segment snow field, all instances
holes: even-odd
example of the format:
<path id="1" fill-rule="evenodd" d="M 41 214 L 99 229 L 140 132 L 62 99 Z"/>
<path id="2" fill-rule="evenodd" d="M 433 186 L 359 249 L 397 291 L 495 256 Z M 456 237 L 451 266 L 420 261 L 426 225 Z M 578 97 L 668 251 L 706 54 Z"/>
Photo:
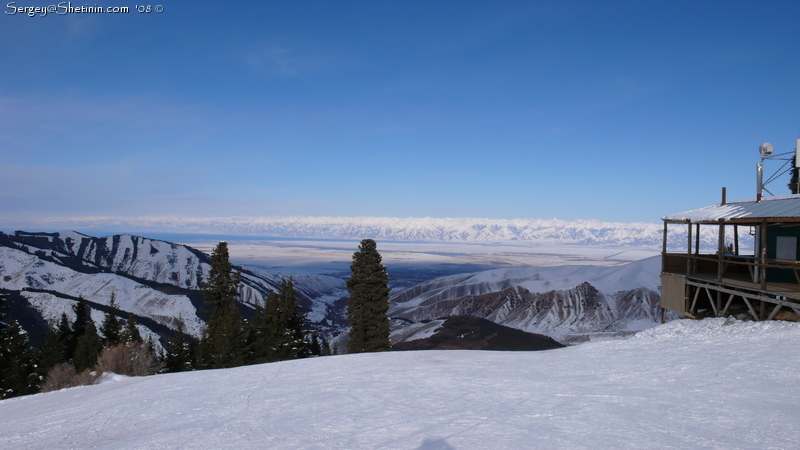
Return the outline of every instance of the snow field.
<path id="1" fill-rule="evenodd" d="M 800 323 L 750 323 L 711 319 L 702 321 L 679 320 L 651 329 L 625 340 L 606 341 L 541 352 L 427 351 L 335 356 L 230 369 L 134 378 L 110 377 L 104 384 L 0 401 L 0 448 L 270 448 L 503 449 L 694 448 L 743 449 L 796 448 L 800 438 L 800 392 L 795 381 L 800 370 Z"/>

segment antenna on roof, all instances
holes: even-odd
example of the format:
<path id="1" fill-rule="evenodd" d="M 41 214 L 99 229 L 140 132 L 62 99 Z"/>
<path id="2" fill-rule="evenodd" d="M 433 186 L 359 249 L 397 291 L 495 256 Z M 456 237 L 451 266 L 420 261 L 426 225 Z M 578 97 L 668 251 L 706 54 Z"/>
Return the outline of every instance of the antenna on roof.
<path id="1" fill-rule="evenodd" d="M 778 154 L 774 154 L 774 148 L 772 144 L 768 143 L 762 143 L 759 147 L 759 151 L 761 155 L 761 161 L 757 165 L 757 174 L 756 184 L 757 190 L 756 197 L 756 201 L 761 201 L 762 197 L 762 191 L 765 191 L 772 196 L 774 196 L 765 186 L 780 176 L 791 170 L 795 170 L 800 167 L 800 158 L 798 154 L 800 151 L 800 139 L 798 137 L 796 151 Z M 763 165 L 765 160 L 771 160 L 784 161 L 783 165 L 771 176 L 765 181 L 763 181 Z M 794 163 L 789 165 L 790 161 Z"/>

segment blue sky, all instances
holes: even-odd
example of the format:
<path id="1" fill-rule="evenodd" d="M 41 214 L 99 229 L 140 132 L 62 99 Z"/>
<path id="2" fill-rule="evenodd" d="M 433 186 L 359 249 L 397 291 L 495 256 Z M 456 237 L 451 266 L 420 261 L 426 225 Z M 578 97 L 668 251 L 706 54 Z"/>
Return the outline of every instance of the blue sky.
<path id="1" fill-rule="evenodd" d="M 769 140 L 779 152 L 793 150 L 800 131 L 800 2 L 502 1 L 291 2 L 165 2 L 163 13 L 10 15 L 6 6 L 0 19 L 0 199 L 4 229 L 50 217 L 117 216 L 341 216 L 546 218 L 657 222 L 665 215 L 718 202 L 722 185 L 731 199 L 754 197 L 758 144 Z M 88 6 L 135 6 L 122 2 L 94 2 Z M 775 194 L 785 194 L 784 180 L 773 184 Z M 20 1 L 15 6 L 48 6 L 44 3 Z"/>

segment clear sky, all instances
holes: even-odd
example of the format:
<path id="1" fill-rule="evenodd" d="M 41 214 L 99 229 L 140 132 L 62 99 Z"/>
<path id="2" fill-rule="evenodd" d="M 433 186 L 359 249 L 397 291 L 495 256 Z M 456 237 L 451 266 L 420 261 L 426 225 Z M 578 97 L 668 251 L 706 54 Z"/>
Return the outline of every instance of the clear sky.
<path id="1" fill-rule="evenodd" d="M 163 2 L 163 12 L 140 13 L 123 0 L 116 2 L 76 3 L 72 6 L 131 7 L 130 14 L 11 15 L 7 5 L 0 18 L 0 209 L 4 228 L 45 217 L 102 216 L 341 216 L 546 218 L 657 222 L 665 215 L 719 202 L 721 186 L 727 186 L 729 199 L 754 197 L 758 144 L 769 140 L 779 152 L 794 150 L 800 131 L 800 1 L 351 1 Z M 786 194 L 788 179 L 774 183 L 773 194 Z M 13 6 L 48 6 L 46 2 L 17 1 Z"/>

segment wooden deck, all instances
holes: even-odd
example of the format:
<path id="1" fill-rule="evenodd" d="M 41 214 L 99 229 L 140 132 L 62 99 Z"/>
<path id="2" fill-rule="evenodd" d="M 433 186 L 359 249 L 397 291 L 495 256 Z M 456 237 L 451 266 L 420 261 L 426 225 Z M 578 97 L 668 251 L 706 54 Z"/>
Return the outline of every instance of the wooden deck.
<path id="1" fill-rule="evenodd" d="M 776 317 L 781 310 L 791 310 L 800 317 L 800 285 L 792 283 L 780 282 L 767 282 L 767 288 L 762 290 L 759 283 L 754 283 L 745 275 L 735 275 L 722 277 L 722 281 L 717 281 L 717 275 L 706 273 L 696 273 L 686 277 L 687 292 L 691 296 L 687 299 L 690 305 L 684 314 L 693 318 L 701 304 L 706 304 L 710 306 L 715 316 L 725 316 L 736 302 L 742 302 L 755 320 L 770 320 Z"/>
<path id="2" fill-rule="evenodd" d="M 795 300 L 800 301 L 800 285 L 792 283 L 768 281 L 765 291 L 761 289 L 760 283 L 755 283 L 745 275 L 729 275 L 723 276 L 722 281 L 717 281 L 716 274 L 695 273 L 688 276 L 687 280 L 693 280 L 702 281 L 703 283 L 723 286 L 727 285 L 733 288 L 737 288 L 767 296 L 776 296 L 787 297 Z"/>

